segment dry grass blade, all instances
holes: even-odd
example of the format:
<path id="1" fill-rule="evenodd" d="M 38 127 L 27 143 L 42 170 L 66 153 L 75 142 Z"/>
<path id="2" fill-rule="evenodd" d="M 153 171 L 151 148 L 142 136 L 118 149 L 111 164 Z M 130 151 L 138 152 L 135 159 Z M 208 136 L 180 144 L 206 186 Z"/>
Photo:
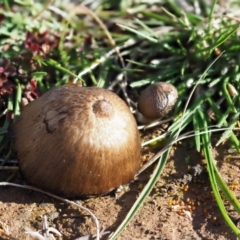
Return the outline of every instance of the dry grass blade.
<path id="1" fill-rule="evenodd" d="M 74 7 L 71 11 L 75 14 L 84 13 L 90 15 L 99 25 L 103 30 L 108 39 L 111 46 L 114 46 L 114 50 L 118 56 L 123 69 L 123 74 L 124 78 L 120 76 L 118 80 L 119 85 L 129 106 L 131 106 L 130 98 L 129 98 L 126 90 L 127 82 L 127 75 L 125 69 L 125 64 L 120 52 L 120 47 L 116 46 L 115 42 L 107 28 L 100 18 L 90 9 L 82 4 L 81 5 L 75 6 Z"/>

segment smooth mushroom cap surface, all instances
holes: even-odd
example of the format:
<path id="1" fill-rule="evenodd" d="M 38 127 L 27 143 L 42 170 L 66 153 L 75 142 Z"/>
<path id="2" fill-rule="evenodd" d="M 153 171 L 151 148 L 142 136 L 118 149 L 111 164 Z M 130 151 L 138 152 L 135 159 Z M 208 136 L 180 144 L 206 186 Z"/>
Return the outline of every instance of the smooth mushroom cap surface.
<path id="1" fill-rule="evenodd" d="M 134 177 L 140 166 L 141 144 L 136 122 L 131 112 L 125 102 L 114 93 L 108 90 L 91 87 L 81 87 L 65 85 L 50 90 L 23 108 L 21 115 L 12 127 L 14 139 L 14 150 L 16 151 L 19 162 L 20 170 L 22 174 L 30 184 L 50 192 L 70 197 L 74 197 L 99 194 L 105 193 L 123 184 L 130 182 Z"/>
<path id="2" fill-rule="evenodd" d="M 164 117 L 165 116 L 172 110 L 178 98 L 178 92 L 176 88 L 171 84 L 164 82 L 158 82 L 148 86 L 141 94 L 138 101 L 138 111 L 147 119 L 153 120 Z"/>

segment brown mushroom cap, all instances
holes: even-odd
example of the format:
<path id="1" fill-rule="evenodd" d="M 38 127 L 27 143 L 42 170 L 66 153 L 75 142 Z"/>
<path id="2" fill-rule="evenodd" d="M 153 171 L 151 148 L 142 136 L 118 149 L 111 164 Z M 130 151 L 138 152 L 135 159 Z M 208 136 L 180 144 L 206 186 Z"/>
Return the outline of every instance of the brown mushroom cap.
<path id="1" fill-rule="evenodd" d="M 164 82 L 160 82 L 152 84 L 145 89 L 141 94 L 138 101 L 138 110 L 146 119 L 153 120 L 161 118 L 167 115 L 172 109 L 177 101 L 178 95 L 177 89 L 172 85 L 168 83 Z"/>
<path id="2" fill-rule="evenodd" d="M 133 179 L 140 165 L 140 160 L 141 144 L 136 122 L 132 114 L 124 101 L 115 94 L 108 90 L 91 87 L 80 87 L 66 85 L 52 89 L 23 108 L 23 110 L 19 118 L 13 125 L 13 135 L 15 140 L 15 144 L 14 148 L 17 153 L 21 172 L 28 182 L 33 185 L 53 193 L 63 195 L 70 197 L 76 197 L 86 195 L 92 195 L 105 193 L 123 184 L 127 183 Z"/>

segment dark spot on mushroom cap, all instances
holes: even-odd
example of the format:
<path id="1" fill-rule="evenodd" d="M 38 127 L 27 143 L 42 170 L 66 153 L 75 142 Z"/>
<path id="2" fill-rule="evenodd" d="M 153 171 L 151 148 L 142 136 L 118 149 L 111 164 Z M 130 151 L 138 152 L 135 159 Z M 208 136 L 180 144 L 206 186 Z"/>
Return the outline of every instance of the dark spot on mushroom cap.
<path id="1" fill-rule="evenodd" d="M 108 117 L 110 118 L 113 114 L 113 108 L 111 104 L 111 103 L 105 100 L 100 100 L 96 101 L 93 105 L 93 112 L 97 115 L 95 116 L 102 117 Z"/>
<path id="2" fill-rule="evenodd" d="M 135 119 L 124 101 L 120 99 L 117 95 L 107 90 L 96 88 L 89 88 L 66 85 L 51 90 L 29 104 L 24 108 L 19 118 L 12 126 L 15 141 L 14 148 L 17 153 L 21 172 L 29 183 L 52 193 L 73 197 L 88 195 L 101 194 L 109 191 L 132 180 L 140 165 L 140 156 L 141 148 L 140 139 Z"/>
<path id="3" fill-rule="evenodd" d="M 177 89 L 172 85 L 168 83 L 163 82 L 159 82 L 151 85 L 146 88 L 141 94 L 138 101 L 138 109 L 139 111 L 145 118 L 154 120 L 155 119 L 161 118 L 167 115 L 172 109 L 177 101 L 178 95 Z"/>

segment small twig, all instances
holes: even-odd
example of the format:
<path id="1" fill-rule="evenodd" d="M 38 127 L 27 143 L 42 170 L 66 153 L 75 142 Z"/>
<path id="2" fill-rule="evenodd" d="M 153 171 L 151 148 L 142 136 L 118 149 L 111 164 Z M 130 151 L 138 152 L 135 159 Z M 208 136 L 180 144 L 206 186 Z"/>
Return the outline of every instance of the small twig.
<path id="1" fill-rule="evenodd" d="M 39 192 L 54 198 L 64 202 L 68 204 L 70 204 L 76 206 L 81 209 L 89 213 L 94 221 L 96 226 L 96 239 L 99 240 L 100 238 L 100 229 L 99 222 L 96 216 L 88 209 L 82 206 L 81 205 L 69 200 L 58 196 L 48 192 L 46 192 L 40 189 L 27 185 L 23 185 L 12 183 L 4 182 L 0 182 L 0 186 L 10 186 L 22 188 L 31 190 Z"/>

